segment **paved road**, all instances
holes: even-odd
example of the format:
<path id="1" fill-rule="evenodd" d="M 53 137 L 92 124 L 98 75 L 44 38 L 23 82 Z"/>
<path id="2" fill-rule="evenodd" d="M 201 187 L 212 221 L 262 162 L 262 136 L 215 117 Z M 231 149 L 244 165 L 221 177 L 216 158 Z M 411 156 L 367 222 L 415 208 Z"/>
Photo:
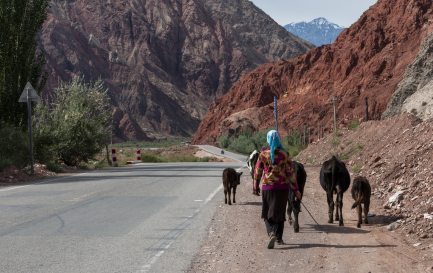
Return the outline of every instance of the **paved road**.
<path id="1" fill-rule="evenodd" d="M 228 158 L 244 163 L 243 166 L 246 166 L 246 161 L 248 157 L 243 155 L 241 155 L 224 150 L 223 149 L 224 154 L 221 154 L 222 149 L 220 148 L 208 145 L 195 145 L 201 149 L 213 154 L 221 156 L 222 155 Z"/>
<path id="2" fill-rule="evenodd" d="M 217 204 L 222 200 L 221 183 L 222 169 L 228 166 L 238 168 L 243 163 L 183 163 L 181 164 L 142 164 L 130 167 L 97 171 L 26 186 L 5 188 L 0 189 L 0 272 L 42 272 L 46 273 L 53 272 L 181 272 L 188 267 L 204 236 Z"/>

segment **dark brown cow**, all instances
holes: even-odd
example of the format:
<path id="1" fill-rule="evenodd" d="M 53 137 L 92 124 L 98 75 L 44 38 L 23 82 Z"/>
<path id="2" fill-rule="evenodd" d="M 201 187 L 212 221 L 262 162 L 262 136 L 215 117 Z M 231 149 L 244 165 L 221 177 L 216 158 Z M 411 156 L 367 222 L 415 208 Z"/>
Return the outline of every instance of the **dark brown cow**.
<path id="1" fill-rule="evenodd" d="M 342 211 L 343 203 L 343 193 L 349 188 L 350 184 L 350 175 L 345 165 L 345 163 L 339 160 L 333 155 L 332 158 L 328 160 L 323 163 L 320 172 L 320 184 L 327 194 L 327 200 L 329 209 L 328 214 L 329 218 L 328 223 L 333 223 L 333 217 L 334 205 L 333 194 L 336 193 L 337 194 L 336 203 L 336 213 L 335 220 L 338 221 L 340 226 L 344 226 Z"/>
<path id="2" fill-rule="evenodd" d="M 232 168 L 225 168 L 223 172 L 223 181 L 225 200 L 225 204 L 227 204 L 231 205 L 231 191 L 233 188 L 233 203 L 236 203 L 235 197 L 236 193 L 236 188 L 240 183 L 240 178 L 242 174 L 242 172 L 237 172 Z M 228 198 L 227 200 L 227 196 L 228 194 Z"/>
<path id="3" fill-rule="evenodd" d="M 364 206 L 364 223 L 368 225 L 368 215 L 370 202 L 371 192 L 371 187 L 367 178 L 361 176 L 357 176 L 353 181 L 353 183 L 351 191 L 352 196 L 355 201 L 355 202 L 352 206 L 352 210 L 356 207 L 358 208 L 358 220 L 357 227 L 360 228 L 362 223 L 362 207 L 361 205 L 363 202 Z"/>

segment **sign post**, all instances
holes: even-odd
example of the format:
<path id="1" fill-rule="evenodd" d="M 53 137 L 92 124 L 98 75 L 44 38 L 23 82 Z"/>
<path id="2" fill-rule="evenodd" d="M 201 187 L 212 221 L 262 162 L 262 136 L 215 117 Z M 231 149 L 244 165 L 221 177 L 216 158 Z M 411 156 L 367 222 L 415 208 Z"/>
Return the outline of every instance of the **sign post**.
<path id="1" fill-rule="evenodd" d="M 278 111 L 277 102 L 277 98 L 278 97 L 274 96 L 274 116 L 276 124 L 276 131 L 278 131 Z"/>
<path id="2" fill-rule="evenodd" d="M 30 83 L 28 81 L 19 99 L 19 102 L 27 102 L 28 120 L 29 144 L 29 150 L 31 162 L 31 174 L 34 174 L 34 161 L 33 151 L 32 130 L 32 112 L 31 103 L 32 101 L 37 102 L 41 101 L 36 91 Z"/>

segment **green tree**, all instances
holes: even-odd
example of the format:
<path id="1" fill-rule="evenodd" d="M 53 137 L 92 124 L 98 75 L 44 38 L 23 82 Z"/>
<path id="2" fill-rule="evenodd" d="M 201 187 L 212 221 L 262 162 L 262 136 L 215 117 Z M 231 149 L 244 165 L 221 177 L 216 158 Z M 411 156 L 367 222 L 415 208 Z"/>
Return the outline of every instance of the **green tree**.
<path id="1" fill-rule="evenodd" d="M 79 77 L 75 77 L 69 84 L 63 84 L 55 91 L 56 97 L 54 102 L 50 104 L 39 104 L 36 109 L 35 114 L 35 136 L 36 158 L 43 162 L 50 158 L 56 157 L 68 165 L 77 165 L 82 161 L 86 162 L 97 154 L 110 141 L 111 125 L 111 108 L 107 91 L 103 86 L 102 81 L 94 83 L 85 83 L 83 78 Z"/>
<path id="2" fill-rule="evenodd" d="M 0 107 L 1 111 L 0 116 L 0 120 L 18 126 L 24 126 L 27 122 L 26 118 L 27 112 L 25 104 L 18 103 L 19 97 L 27 81 L 30 81 L 35 88 L 39 90 L 42 88 L 44 81 L 42 74 L 43 57 L 41 53 L 37 53 L 37 44 L 36 37 L 45 19 L 49 0 L 0 0 Z"/>

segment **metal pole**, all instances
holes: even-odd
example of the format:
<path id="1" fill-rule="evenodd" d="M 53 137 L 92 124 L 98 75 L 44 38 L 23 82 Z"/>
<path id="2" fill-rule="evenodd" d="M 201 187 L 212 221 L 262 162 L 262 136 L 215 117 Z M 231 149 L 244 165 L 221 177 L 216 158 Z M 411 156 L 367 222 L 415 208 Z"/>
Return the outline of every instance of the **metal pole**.
<path id="1" fill-rule="evenodd" d="M 33 151 L 32 132 L 32 117 L 31 119 L 32 112 L 31 105 L 31 101 L 29 98 L 29 88 L 26 89 L 27 95 L 27 102 L 28 118 L 28 122 L 29 140 L 29 147 L 31 163 L 31 174 L 34 174 L 34 162 Z"/>
<path id="2" fill-rule="evenodd" d="M 274 114 L 276 125 L 276 131 L 278 131 L 278 113 L 277 102 L 277 98 L 278 97 L 274 96 Z"/>

